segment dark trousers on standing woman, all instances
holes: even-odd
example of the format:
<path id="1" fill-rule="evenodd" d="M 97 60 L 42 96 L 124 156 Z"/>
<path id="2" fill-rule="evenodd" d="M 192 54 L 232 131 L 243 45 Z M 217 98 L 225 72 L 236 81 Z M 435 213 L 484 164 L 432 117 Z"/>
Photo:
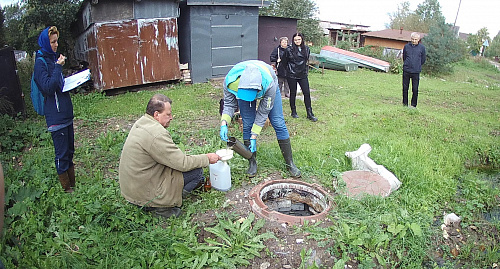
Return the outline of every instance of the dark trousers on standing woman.
<path id="1" fill-rule="evenodd" d="M 411 106 L 416 108 L 417 104 L 418 95 L 419 79 L 420 73 L 413 73 L 403 72 L 403 104 L 404 106 L 408 106 L 408 93 L 410 80 L 411 78 L 412 84 L 412 91 Z"/>
<path id="2" fill-rule="evenodd" d="M 53 142 L 55 151 L 55 163 L 58 175 L 60 175 L 67 171 L 73 165 L 74 145 L 74 128 L 72 123 L 68 126 L 63 128 L 56 131 L 51 132 Z"/>
<path id="3" fill-rule="evenodd" d="M 290 91 L 288 85 L 287 78 L 285 77 L 278 76 L 278 83 L 279 87 L 281 90 L 282 96 L 287 97 L 289 97 L 290 93 L 289 93 Z"/>
<path id="4" fill-rule="evenodd" d="M 307 76 L 306 78 L 300 79 L 287 78 L 288 84 L 290 91 L 290 107 L 292 111 L 292 113 L 296 111 L 296 105 L 297 83 L 299 84 L 303 93 L 306 110 L 311 108 L 311 101 L 309 84 Z"/>

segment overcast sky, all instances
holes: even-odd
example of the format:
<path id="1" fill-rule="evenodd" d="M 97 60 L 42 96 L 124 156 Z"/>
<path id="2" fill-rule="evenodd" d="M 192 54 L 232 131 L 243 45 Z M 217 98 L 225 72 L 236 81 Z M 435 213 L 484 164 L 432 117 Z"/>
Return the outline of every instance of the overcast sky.
<path id="1" fill-rule="evenodd" d="M 370 26 L 372 31 L 385 29 L 385 25 L 390 22 L 389 14 L 397 12 L 398 6 L 405 0 L 314 0 L 320 10 L 319 19 L 328 21 L 363 25 Z M 500 0 L 461 0 L 460 9 L 457 16 L 460 0 L 439 0 L 442 12 L 446 19 L 446 22 L 452 24 L 456 21 L 456 26 L 460 26 L 460 32 L 474 34 L 483 27 L 487 28 L 491 38 L 497 35 L 500 30 Z M 424 0 L 409 0 L 410 4 L 410 10 L 414 11 L 420 3 L 424 3 Z"/>
<path id="2" fill-rule="evenodd" d="M 6 5 L 13 4 L 11 3 L 17 2 L 19 1 L 13 0 L 0 0 L 0 5 L 2 8 Z"/>
<path id="3" fill-rule="evenodd" d="M 389 23 L 390 19 L 388 14 L 396 12 L 400 3 L 404 2 L 404 0 L 314 0 L 319 8 L 320 12 L 319 17 L 322 20 L 345 23 L 358 24 L 369 26 L 372 31 L 385 29 L 385 25 Z M 460 27 L 460 32 L 474 34 L 483 27 L 487 27 L 492 39 L 500 30 L 500 0 L 461 0 L 460 10 L 457 18 L 457 11 L 459 7 L 460 0 L 439 0 L 442 12 L 446 19 L 446 22 L 452 24 L 456 21 L 456 25 Z M 418 5 L 425 0 L 409 0 L 411 5 L 410 8 L 413 12 Z M 4 6 L 19 1 L 15 0 L 0 0 L 0 6 Z"/>

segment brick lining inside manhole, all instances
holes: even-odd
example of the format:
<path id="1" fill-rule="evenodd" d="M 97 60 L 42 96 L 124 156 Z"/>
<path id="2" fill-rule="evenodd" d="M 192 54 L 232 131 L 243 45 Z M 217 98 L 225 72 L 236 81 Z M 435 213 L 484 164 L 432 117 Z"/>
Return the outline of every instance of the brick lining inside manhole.
<path id="1" fill-rule="evenodd" d="M 318 184 L 311 184 L 296 180 L 285 179 L 263 182 L 252 189 L 249 196 L 249 201 L 253 211 L 258 215 L 273 221 L 297 224 L 302 224 L 307 220 L 318 220 L 324 218 L 331 206 L 331 201 L 327 192 L 322 189 Z"/>

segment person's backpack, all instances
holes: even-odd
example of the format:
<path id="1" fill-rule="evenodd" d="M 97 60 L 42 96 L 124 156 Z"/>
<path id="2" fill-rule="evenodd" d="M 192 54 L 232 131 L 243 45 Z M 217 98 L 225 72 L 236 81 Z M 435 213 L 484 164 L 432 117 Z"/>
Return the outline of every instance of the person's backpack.
<path id="1" fill-rule="evenodd" d="M 39 115 L 44 116 L 44 108 L 45 98 L 39 88 L 34 79 L 34 71 L 32 76 L 31 83 L 31 94 L 30 94 L 32 102 L 34 109 Z M 42 57 L 37 57 L 39 58 L 43 61 L 46 67 L 47 67 L 47 63 L 45 59 Z"/>

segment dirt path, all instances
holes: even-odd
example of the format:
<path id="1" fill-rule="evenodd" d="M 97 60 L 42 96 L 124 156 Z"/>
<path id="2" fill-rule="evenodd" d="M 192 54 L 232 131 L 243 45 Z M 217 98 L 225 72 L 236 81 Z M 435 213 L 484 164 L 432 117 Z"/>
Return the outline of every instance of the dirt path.
<path id="1" fill-rule="evenodd" d="M 497 69 L 499 69 L 500 71 L 500 63 L 498 62 L 494 62 L 496 61 L 489 60 L 490 63 L 497 67 Z"/>

